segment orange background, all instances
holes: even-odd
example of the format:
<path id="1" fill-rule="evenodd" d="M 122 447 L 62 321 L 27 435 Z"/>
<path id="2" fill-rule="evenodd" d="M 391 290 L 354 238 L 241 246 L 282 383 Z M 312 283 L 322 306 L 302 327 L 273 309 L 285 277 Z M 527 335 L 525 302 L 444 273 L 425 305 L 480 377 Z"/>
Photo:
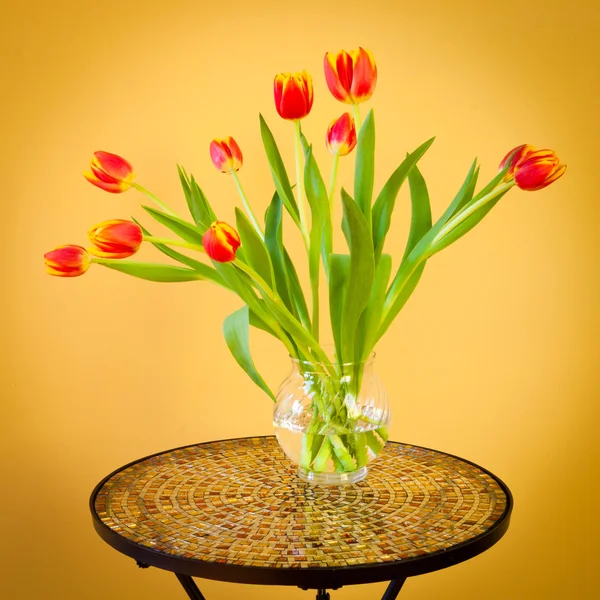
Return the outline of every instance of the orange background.
<path id="1" fill-rule="evenodd" d="M 362 45 L 374 51 L 380 78 L 373 102 L 377 123 L 377 186 L 381 185 L 406 153 L 434 134 L 438 139 L 420 164 L 430 186 L 434 215 L 439 215 L 459 186 L 474 155 L 482 161 L 482 181 L 487 181 L 508 149 L 525 142 L 555 149 L 569 166 L 565 178 L 538 194 L 512 191 L 468 237 L 432 259 L 414 296 L 378 347 L 378 371 L 390 391 L 395 416 L 391 438 L 455 453 L 483 465 L 509 483 L 516 502 L 509 533 L 496 547 L 463 565 L 408 580 L 400 598 L 541 600 L 596 597 L 598 554 L 598 200 L 597 187 L 599 12 L 596 2 L 535 0 L 521 4 L 463 0 L 274 3 L 264 0 L 212 4 L 195 1 L 150 2 L 40 0 L 19 7 L 6 2 L 0 27 L 2 56 L 2 169 L 3 343 L 1 396 L 4 416 L 0 510 L 2 525 L 0 596 L 12 600 L 41 597 L 64 600 L 184 598 L 173 575 L 156 569 L 140 572 L 133 561 L 111 549 L 94 533 L 86 502 L 94 485 L 115 467 L 158 450 L 213 439 L 271 433 L 271 403 L 234 363 L 221 336 L 221 320 L 241 304 L 233 295 L 206 283 L 156 285 L 96 267 L 78 280 L 45 276 L 41 255 L 61 243 L 86 243 L 86 229 L 104 219 L 137 216 L 154 231 L 160 231 L 142 211 L 137 191 L 112 196 L 88 184 L 81 175 L 94 149 L 113 151 L 130 159 L 141 182 L 181 213 L 186 209 L 174 165 L 179 162 L 195 174 L 223 220 L 233 221 L 234 184 L 211 166 L 207 146 L 213 137 L 235 136 L 246 156 L 241 178 L 260 215 L 273 191 L 258 132 L 258 110 L 264 114 L 292 167 L 292 128 L 275 115 L 271 88 L 275 73 L 308 69 L 314 76 L 315 106 L 304 127 L 327 174 L 331 160 L 320 144 L 326 125 L 344 109 L 328 94 L 321 69 L 324 52 Z M 313 598 L 313 593 L 202 581 L 200 586 L 208 600 L 236 598 Z M 255 359 L 266 380 L 275 388 L 289 371 L 285 350 L 256 334 Z M 409 222 L 407 190 L 402 191 L 388 250 L 400 258 Z M 331 595 L 337 600 L 381 598 L 384 584 L 345 588 Z M 349 186 L 351 160 L 342 163 L 341 179 Z M 159 254 L 147 247 L 141 255 L 151 261 Z"/>

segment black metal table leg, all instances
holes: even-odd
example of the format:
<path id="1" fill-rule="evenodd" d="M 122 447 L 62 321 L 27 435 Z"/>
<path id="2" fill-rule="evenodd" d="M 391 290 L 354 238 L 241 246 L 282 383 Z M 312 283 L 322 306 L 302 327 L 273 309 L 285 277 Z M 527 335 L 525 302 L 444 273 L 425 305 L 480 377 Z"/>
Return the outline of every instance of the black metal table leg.
<path id="1" fill-rule="evenodd" d="M 196 585 L 192 577 L 186 575 L 182 575 L 175 573 L 176 576 L 188 595 L 191 600 L 206 600 L 202 594 Z"/>
<path id="2" fill-rule="evenodd" d="M 330 596 L 326 589 L 319 589 L 317 593 L 316 600 L 330 600 Z"/>
<path id="3" fill-rule="evenodd" d="M 399 579 L 391 581 L 383 596 L 382 600 L 395 600 L 397 597 L 403 585 L 406 580 L 406 578 L 402 579 Z"/>

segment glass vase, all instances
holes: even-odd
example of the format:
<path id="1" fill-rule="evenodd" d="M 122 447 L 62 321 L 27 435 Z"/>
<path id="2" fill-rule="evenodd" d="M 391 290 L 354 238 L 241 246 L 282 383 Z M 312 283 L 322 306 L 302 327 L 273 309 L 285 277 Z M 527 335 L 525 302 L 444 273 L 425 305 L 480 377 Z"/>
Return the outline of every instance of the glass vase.
<path id="1" fill-rule="evenodd" d="M 388 394 L 380 379 L 374 372 L 373 365 L 375 358 L 374 353 L 368 360 L 358 363 L 328 364 L 292 359 L 292 372 L 281 385 L 277 395 L 273 421 L 276 437 L 285 454 L 297 465 L 299 476 L 306 481 L 319 484 L 336 485 L 356 483 L 366 477 L 369 463 L 377 457 L 388 439 L 388 428 L 391 418 Z"/>

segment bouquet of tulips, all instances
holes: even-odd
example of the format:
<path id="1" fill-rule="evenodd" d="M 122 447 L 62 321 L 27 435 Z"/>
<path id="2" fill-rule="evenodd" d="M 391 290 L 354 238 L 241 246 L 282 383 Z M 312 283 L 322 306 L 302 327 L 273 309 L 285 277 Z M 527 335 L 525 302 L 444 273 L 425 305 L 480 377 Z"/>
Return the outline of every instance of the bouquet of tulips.
<path id="1" fill-rule="evenodd" d="M 86 179 L 107 192 L 120 193 L 135 187 L 158 206 L 142 208 L 161 225 L 169 229 L 175 237 L 156 237 L 136 220 L 109 220 L 89 229 L 90 248 L 74 245 L 61 246 L 44 255 L 49 274 L 68 278 L 84 274 L 92 263 L 157 282 L 211 281 L 238 295 L 244 306 L 224 319 L 224 338 L 235 359 L 255 383 L 274 400 L 275 396 L 258 372 L 249 349 L 250 326 L 261 329 L 281 341 L 290 355 L 305 365 L 320 364 L 319 383 L 310 390 L 314 415 L 304 434 L 301 464 L 318 470 L 330 457 L 336 471 L 352 471 L 366 462 L 365 448 L 375 451 L 388 439 L 385 427 L 377 427 L 368 435 L 350 434 L 357 420 L 365 419 L 351 402 L 360 394 L 362 366 L 417 286 L 427 260 L 473 229 L 514 185 L 528 191 L 541 189 L 560 177 L 566 170 L 554 152 L 521 145 L 507 153 L 495 177 L 477 191 L 479 168 L 475 160 L 445 212 L 433 222 L 426 183 L 417 165 L 434 140 L 427 141 L 405 156 L 380 190 L 374 191 L 375 145 L 375 117 L 372 109 L 361 124 L 360 105 L 370 99 L 376 88 L 377 68 L 371 52 L 362 48 L 324 55 L 325 80 L 333 97 L 352 108 L 331 123 L 326 132 L 326 145 L 333 157 L 328 185 L 300 125 L 313 106 L 313 84 L 309 72 L 278 74 L 274 81 L 274 98 L 278 116 L 293 123 L 295 139 L 295 186 L 291 180 L 273 135 L 264 118 L 260 115 L 260 130 L 274 188 L 264 220 L 255 215 L 237 174 L 243 163 L 242 152 L 232 136 L 211 141 L 211 160 L 217 169 L 232 176 L 244 209 L 236 208 L 235 227 L 220 220 L 193 175 L 178 167 L 180 180 L 192 220 L 185 220 L 135 180 L 131 163 L 113 153 L 95 152 Z M 412 214 L 406 248 L 393 273 L 393 258 L 383 251 L 399 189 L 408 179 Z M 286 249 L 283 232 L 284 210 L 289 214 L 289 224 L 299 229 L 307 255 L 302 267 L 308 270 L 311 290 L 303 290 L 295 263 Z M 319 305 L 321 265 L 327 280 L 333 356 L 328 355 L 321 345 Z M 149 263 L 125 260 L 136 253 L 142 242 L 148 242 L 179 264 Z M 338 160 L 355 152 L 354 186 L 336 193 Z M 347 245 L 345 253 L 333 252 L 332 207 L 340 201 L 343 209 L 342 229 Z"/>

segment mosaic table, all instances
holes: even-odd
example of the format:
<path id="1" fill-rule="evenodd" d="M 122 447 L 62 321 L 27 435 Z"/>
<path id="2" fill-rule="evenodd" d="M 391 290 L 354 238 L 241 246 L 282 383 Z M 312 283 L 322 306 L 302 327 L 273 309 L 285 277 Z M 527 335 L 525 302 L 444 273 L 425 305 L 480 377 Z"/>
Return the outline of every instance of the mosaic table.
<path id="1" fill-rule="evenodd" d="M 295 468 L 280 449 L 274 437 L 254 437 L 204 443 L 162 452 L 121 467 L 98 484 L 89 499 L 95 529 L 104 541 L 122 553 L 135 559 L 140 567 L 155 566 L 175 573 L 191 600 L 205 600 L 192 577 L 249 584 L 288 585 L 317 590 L 317 600 L 329 599 L 329 591 L 347 585 L 391 581 L 382 600 L 394 600 L 407 577 L 442 569 L 474 557 L 494 545 L 507 531 L 512 505 L 510 490 L 497 477 L 469 461 L 430 449 L 390 441 L 372 466 L 366 479 L 354 485 L 336 487 L 311 485 L 298 478 Z"/>

